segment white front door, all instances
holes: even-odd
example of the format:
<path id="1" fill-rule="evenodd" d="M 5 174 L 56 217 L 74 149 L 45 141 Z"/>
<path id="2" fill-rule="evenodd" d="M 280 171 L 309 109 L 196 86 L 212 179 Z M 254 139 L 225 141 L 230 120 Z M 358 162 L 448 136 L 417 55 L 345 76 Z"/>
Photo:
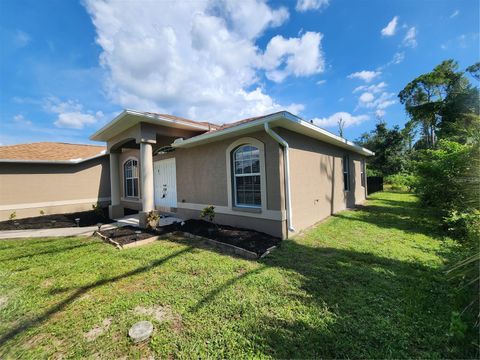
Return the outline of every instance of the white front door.
<path id="1" fill-rule="evenodd" d="M 175 158 L 171 158 L 154 162 L 154 189 L 155 207 L 177 207 L 176 175 L 176 167 Z"/>

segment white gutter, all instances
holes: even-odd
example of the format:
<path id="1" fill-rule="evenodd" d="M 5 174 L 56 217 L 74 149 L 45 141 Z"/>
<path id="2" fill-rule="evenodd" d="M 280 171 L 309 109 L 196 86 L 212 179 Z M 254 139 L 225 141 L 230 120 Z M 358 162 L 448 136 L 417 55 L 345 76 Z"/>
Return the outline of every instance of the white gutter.
<path id="1" fill-rule="evenodd" d="M 264 123 L 264 128 L 266 132 L 270 136 L 281 145 L 283 146 L 284 150 L 284 162 L 285 184 L 286 200 L 287 222 L 288 230 L 295 233 L 295 228 L 293 227 L 292 220 L 291 194 L 290 179 L 289 149 L 289 146 L 287 142 L 269 127 L 269 123 L 268 121 Z"/>

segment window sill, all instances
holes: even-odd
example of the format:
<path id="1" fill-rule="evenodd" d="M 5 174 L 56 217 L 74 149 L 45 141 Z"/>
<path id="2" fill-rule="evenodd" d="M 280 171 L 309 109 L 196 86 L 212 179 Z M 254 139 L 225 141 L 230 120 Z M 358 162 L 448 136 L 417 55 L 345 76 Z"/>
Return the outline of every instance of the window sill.
<path id="1" fill-rule="evenodd" d="M 130 202 L 139 202 L 142 200 L 138 197 L 123 197 L 122 196 L 121 201 Z"/>
<path id="2" fill-rule="evenodd" d="M 236 211 L 242 212 L 257 213 L 261 213 L 262 211 L 262 209 L 261 208 L 251 207 L 241 207 L 235 206 L 231 208 L 233 209 L 231 210 Z"/>

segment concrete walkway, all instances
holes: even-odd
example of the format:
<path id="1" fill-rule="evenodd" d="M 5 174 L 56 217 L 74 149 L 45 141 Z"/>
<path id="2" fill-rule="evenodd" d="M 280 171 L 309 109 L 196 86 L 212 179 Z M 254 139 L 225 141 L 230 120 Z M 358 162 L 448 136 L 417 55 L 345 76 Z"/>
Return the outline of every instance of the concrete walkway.
<path id="1" fill-rule="evenodd" d="M 96 226 L 82 227 L 54 228 L 44 229 L 13 230 L 8 230 L 0 231 L 0 239 L 30 238 L 51 237 L 85 236 L 90 236 L 99 228 Z M 130 226 L 138 227 L 139 223 L 138 214 L 124 217 L 116 220 L 116 223 L 106 224 L 102 225 L 101 230 L 107 230 L 117 227 Z M 159 220 L 159 227 L 171 224 L 178 221 L 180 222 L 183 220 L 173 217 L 164 217 Z"/>

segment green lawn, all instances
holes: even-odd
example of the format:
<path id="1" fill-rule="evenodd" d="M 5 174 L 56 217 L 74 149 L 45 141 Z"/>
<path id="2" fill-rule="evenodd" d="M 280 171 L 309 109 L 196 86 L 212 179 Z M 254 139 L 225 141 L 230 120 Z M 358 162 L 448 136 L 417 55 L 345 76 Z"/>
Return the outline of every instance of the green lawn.
<path id="1" fill-rule="evenodd" d="M 419 207 L 413 194 L 377 193 L 359 210 L 339 213 L 299 238 L 283 242 L 282 247 L 261 261 L 247 261 L 201 247 L 193 240 L 160 241 L 143 247 L 120 251 L 93 238 L 34 239 L 0 241 L 0 358 L 96 357 L 105 358 L 133 357 L 184 358 L 237 358 L 241 357 L 272 358 L 426 358 L 467 357 L 472 353 L 470 348 L 458 345 L 450 333 L 450 320 L 454 305 L 453 291 L 445 275 L 445 266 L 456 246 L 453 241 L 441 238 L 428 210 Z M 127 337 L 129 326 L 143 319 L 153 320 L 155 331 L 150 343 L 133 345 Z"/>

